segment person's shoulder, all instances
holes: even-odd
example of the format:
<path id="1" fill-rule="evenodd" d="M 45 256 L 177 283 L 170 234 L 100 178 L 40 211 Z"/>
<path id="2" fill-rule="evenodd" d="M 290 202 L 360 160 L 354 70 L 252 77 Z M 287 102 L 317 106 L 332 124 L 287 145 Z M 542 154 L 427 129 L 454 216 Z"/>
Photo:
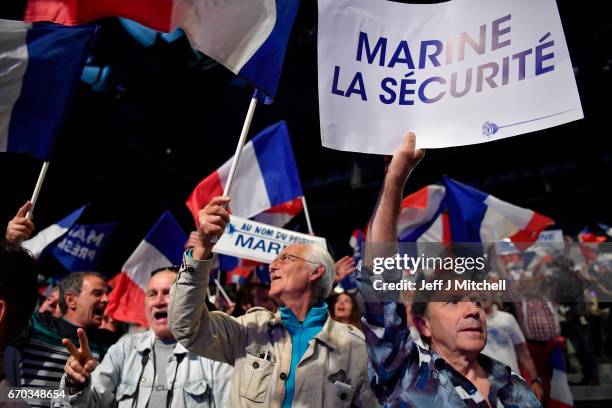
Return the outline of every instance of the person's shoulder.
<path id="1" fill-rule="evenodd" d="M 508 312 L 504 311 L 498 311 L 498 319 L 502 324 L 511 325 L 513 326 L 518 325 L 518 321 L 514 315 Z"/>
<path id="2" fill-rule="evenodd" d="M 275 318 L 276 316 L 273 312 L 265 308 L 261 307 L 254 307 L 248 310 L 247 310 L 244 316 L 250 318 L 250 319 L 261 320 L 266 320 L 264 321 L 270 320 Z"/>
<path id="3" fill-rule="evenodd" d="M 351 342 L 355 342 L 359 344 L 365 344 L 365 335 L 360 329 L 353 325 L 340 322 L 333 320 L 330 316 L 330 322 L 333 326 L 335 331 L 339 337 L 347 340 Z"/>
<path id="4" fill-rule="evenodd" d="M 497 313 L 497 315 L 503 319 L 509 319 L 513 320 L 515 319 L 514 315 L 506 311 L 502 310 L 499 310 L 495 313 Z"/>

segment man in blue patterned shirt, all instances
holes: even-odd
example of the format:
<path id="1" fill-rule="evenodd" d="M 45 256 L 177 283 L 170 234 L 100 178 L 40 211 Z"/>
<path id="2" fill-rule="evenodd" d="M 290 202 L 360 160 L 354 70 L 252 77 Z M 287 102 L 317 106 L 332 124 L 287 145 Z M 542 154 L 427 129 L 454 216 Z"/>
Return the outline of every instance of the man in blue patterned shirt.
<path id="1" fill-rule="evenodd" d="M 408 314 L 424 342 L 419 345 L 411 336 L 404 305 L 393 301 L 377 301 L 364 293 L 366 311 L 363 321 L 369 357 L 369 371 L 371 386 L 379 401 L 387 407 L 541 407 L 540 403 L 524 380 L 501 363 L 480 353 L 486 343 L 486 317 L 481 303 L 466 294 L 443 299 L 435 292 L 429 291 L 416 297 Z M 415 149 L 415 135 L 409 132 L 388 166 L 383 187 L 368 230 L 364 268 L 372 265 L 374 257 L 394 255 L 394 245 L 382 245 L 396 242 L 398 216 L 404 187 L 410 173 L 424 155 L 424 151 Z M 392 271 L 383 275 L 385 281 L 398 281 L 401 277 L 401 271 Z M 361 289 L 366 292 L 368 282 L 364 279 Z M 377 246 L 371 243 L 382 243 Z"/>

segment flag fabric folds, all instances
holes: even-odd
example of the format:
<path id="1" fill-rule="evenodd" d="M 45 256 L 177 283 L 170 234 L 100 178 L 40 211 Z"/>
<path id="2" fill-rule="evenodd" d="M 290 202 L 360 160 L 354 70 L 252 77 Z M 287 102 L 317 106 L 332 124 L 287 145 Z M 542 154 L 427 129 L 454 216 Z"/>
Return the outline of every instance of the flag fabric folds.
<path id="1" fill-rule="evenodd" d="M 49 226 L 30 239 L 23 242 L 22 246 L 31 252 L 34 258 L 38 259 L 46 248 L 57 241 L 68 232 L 77 221 L 88 206 L 84 205 L 61 220 Z"/>
<path id="2" fill-rule="evenodd" d="M 569 408 L 573 407 L 573 397 L 569 385 L 563 357 L 563 353 L 560 342 L 557 340 L 550 356 L 550 364 L 552 371 L 550 397 L 548 407 L 553 408 Z"/>
<path id="3" fill-rule="evenodd" d="M 606 241 L 608 237 L 600 235 L 599 235 L 594 232 L 587 226 L 586 226 L 579 232 L 578 237 L 579 242 L 584 243 L 601 243 Z"/>
<path id="4" fill-rule="evenodd" d="M 31 24 L 18 21 L 0 20 L 0 151 L 27 153 L 43 160 L 48 160 L 52 152 L 55 139 L 82 70 L 96 31 L 95 26 L 66 27 L 47 24 Z"/>
<path id="5" fill-rule="evenodd" d="M 403 242 L 430 242 L 455 243 L 474 242 L 496 242 L 508 237 L 515 243 L 532 243 L 536 241 L 541 231 L 555 222 L 551 219 L 535 212 L 509 203 L 467 185 L 445 177 L 442 185 L 430 185 L 408 196 L 402 201 L 398 224 L 398 239 Z"/>
<path id="6" fill-rule="evenodd" d="M 88 23 L 101 18 L 114 16 L 127 18 L 159 31 L 169 31 L 173 4 L 173 0 L 43 0 L 28 0 L 24 16 L 24 21 L 37 22 L 47 21 L 58 24 L 72 26 Z"/>
<path id="7" fill-rule="evenodd" d="M 112 318 L 119 321 L 138 323 L 147 326 L 144 304 L 147 284 L 152 271 L 164 267 L 176 265 L 181 259 L 187 237 L 169 211 L 166 211 L 148 233 L 122 267 L 122 271 L 111 280 L 113 288 L 110 294 L 107 311 Z"/>
<path id="8" fill-rule="evenodd" d="M 406 197 L 402 201 L 400 207 L 400 212 L 398 220 L 398 239 L 402 242 L 450 242 L 450 231 L 448 225 L 448 218 L 444 210 L 445 198 L 445 187 L 437 185 L 429 185 Z"/>
<path id="9" fill-rule="evenodd" d="M 28 0 L 24 17 L 26 21 L 48 21 L 68 25 L 77 25 L 101 18 L 114 16 L 127 18 L 159 31 L 169 32 L 176 28 L 180 28 L 184 30 L 193 47 L 213 58 L 237 75 L 243 77 L 273 100 L 277 89 L 288 40 L 299 5 L 299 0 L 228 0 L 222 1 L 190 0 Z"/>
<path id="10" fill-rule="evenodd" d="M 444 182 L 446 189 L 446 200 L 449 216 L 451 235 L 454 242 L 495 242 L 508 237 L 514 242 L 532 243 L 536 241 L 541 231 L 547 227 L 554 224 L 553 220 L 528 209 L 516 206 L 467 185 L 445 177 Z"/>
<path id="11" fill-rule="evenodd" d="M 232 214 L 245 218 L 250 218 L 264 211 L 302 196 L 303 194 L 287 128 L 285 122 L 281 121 L 265 129 L 245 145 L 238 164 L 235 178 L 229 193 L 232 198 L 229 207 Z M 229 174 L 232 158 L 222 165 L 222 166 L 199 183 L 191 194 L 186 203 L 197 223 L 198 212 L 214 197 L 222 194 Z"/>
<path id="12" fill-rule="evenodd" d="M 252 219 L 258 222 L 279 227 L 283 227 L 291 221 L 298 214 L 303 211 L 303 206 L 301 198 L 297 198 L 273 207 L 253 217 Z"/>

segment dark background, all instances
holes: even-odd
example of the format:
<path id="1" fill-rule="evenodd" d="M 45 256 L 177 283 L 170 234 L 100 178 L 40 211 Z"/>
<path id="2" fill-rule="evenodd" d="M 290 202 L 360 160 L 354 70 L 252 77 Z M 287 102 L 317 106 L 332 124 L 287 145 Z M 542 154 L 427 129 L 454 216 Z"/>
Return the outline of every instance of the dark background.
<path id="1" fill-rule="evenodd" d="M 90 64 L 111 67 L 110 76 L 94 89 L 81 82 L 57 141 L 56 151 L 36 209 L 35 222 L 40 229 L 58 220 L 86 202 L 92 203 L 80 223 L 120 222 L 99 267 L 108 277 L 115 274 L 163 211 L 169 208 L 187 232 L 194 226 L 184 202 L 195 185 L 233 154 L 252 91 L 223 67 L 192 51 L 185 39 L 169 43 L 159 37 L 153 46 L 144 48 L 124 30 L 116 19 L 100 20 L 101 30 Z M 445 174 L 515 204 L 524 206 L 553 218 L 566 233 L 575 234 L 586 225 L 595 226 L 597 222 L 612 224 L 609 196 L 612 165 L 610 106 L 612 50 L 612 17 L 602 2 L 583 3 L 570 0 L 558 1 L 586 119 L 540 132 L 480 145 L 429 151 L 409 182 L 407 193 L 437 181 Z M 352 229 L 365 226 L 380 188 L 384 164 L 383 157 L 341 152 L 321 148 L 318 113 L 316 37 L 317 6 L 314 0 L 303 0 L 291 37 L 275 104 L 257 108 L 250 135 L 281 119 L 287 121 L 315 232 L 328 239 L 336 257 L 349 253 L 348 240 Z M 4 154 L 0 155 L 1 184 L 0 221 L 5 224 L 30 196 L 42 163 L 27 156 Z M 0 5 L 0 18 L 19 18 L 23 9 L 23 1 Z M 59 273 L 61 269 L 51 258 L 44 261 L 50 273 Z M 290 226 L 302 231 L 307 229 L 301 215 Z"/>

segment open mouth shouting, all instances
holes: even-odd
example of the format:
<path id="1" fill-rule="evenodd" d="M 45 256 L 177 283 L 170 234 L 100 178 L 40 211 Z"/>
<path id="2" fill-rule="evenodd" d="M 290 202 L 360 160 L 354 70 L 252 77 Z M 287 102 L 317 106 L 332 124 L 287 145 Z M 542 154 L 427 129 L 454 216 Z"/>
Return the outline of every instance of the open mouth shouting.
<path id="1" fill-rule="evenodd" d="M 154 311 L 153 317 L 156 322 L 163 323 L 167 322 L 167 319 L 168 315 L 167 310 L 160 310 L 155 312 Z"/>
<path id="2" fill-rule="evenodd" d="M 101 303 L 103 304 L 96 304 L 93 309 L 92 314 L 94 319 L 97 320 L 102 321 L 104 316 L 105 311 L 107 304 L 105 303 Z"/>

